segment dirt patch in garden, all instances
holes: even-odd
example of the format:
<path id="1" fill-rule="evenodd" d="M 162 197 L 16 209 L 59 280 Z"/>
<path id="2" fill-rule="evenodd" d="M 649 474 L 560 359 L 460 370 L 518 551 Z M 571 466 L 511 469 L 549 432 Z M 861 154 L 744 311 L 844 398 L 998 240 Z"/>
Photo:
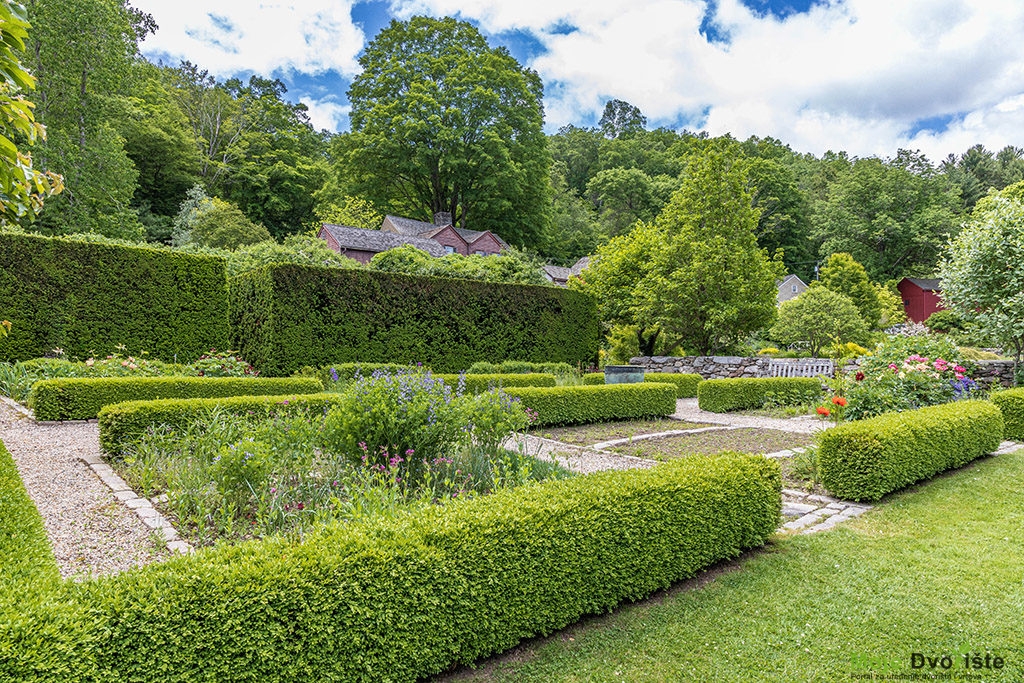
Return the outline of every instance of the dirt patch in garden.
<path id="1" fill-rule="evenodd" d="M 653 460 L 665 460 L 695 454 L 711 454 L 723 451 L 736 451 L 752 453 L 768 453 L 808 445 L 814 440 L 812 435 L 787 432 L 777 430 L 744 428 L 738 429 L 709 431 L 696 434 L 663 437 L 640 441 L 627 445 L 610 448 L 613 452 Z"/>
<path id="2" fill-rule="evenodd" d="M 659 419 L 607 422 L 578 426 L 551 428 L 539 428 L 530 431 L 531 435 L 579 446 L 590 445 L 607 441 L 675 430 L 697 429 L 714 425 L 706 423 L 689 422 L 668 418 Z"/>

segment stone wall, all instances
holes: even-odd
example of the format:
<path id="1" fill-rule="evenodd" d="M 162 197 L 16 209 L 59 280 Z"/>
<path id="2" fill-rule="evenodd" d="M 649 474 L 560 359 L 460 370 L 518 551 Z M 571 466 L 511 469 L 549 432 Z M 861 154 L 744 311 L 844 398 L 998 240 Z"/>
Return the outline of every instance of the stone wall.
<path id="1" fill-rule="evenodd" d="M 789 360 L 795 362 L 813 359 L 774 359 L 769 357 L 705 356 L 683 357 L 660 356 L 648 357 L 632 357 L 629 364 L 643 367 L 648 372 L 689 373 L 701 375 L 705 379 L 714 379 L 744 377 L 770 377 L 768 366 L 773 359 L 782 362 Z M 1013 386 L 1013 361 L 998 361 L 975 361 L 979 369 L 974 379 L 985 387 L 997 381 L 1006 386 Z M 856 369 L 859 364 L 858 360 L 849 360 L 843 368 L 844 372 L 850 372 Z"/>

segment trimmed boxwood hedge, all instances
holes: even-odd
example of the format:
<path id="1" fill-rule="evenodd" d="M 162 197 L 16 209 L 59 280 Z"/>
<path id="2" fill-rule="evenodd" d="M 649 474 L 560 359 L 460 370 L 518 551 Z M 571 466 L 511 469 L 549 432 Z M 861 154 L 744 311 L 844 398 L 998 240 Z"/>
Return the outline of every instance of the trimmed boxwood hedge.
<path id="1" fill-rule="evenodd" d="M 14 462 L 4 444 L 0 441 L 0 569 L 0 605 L 10 599 L 16 602 L 21 598 L 20 594 L 30 589 L 34 590 L 61 577 L 40 514 L 26 491 Z"/>
<path id="2" fill-rule="evenodd" d="M 525 406 L 537 412 L 538 416 L 535 426 L 544 426 L 568 424 L 584 424 L 612 420 L 621 420 L 672 415 L 676 409 L 676 385 L 651 383 L 626 384 L 593 386 L 569 386 L 549 388 L 510 387 L 504 390 L 506 394 L 520 399 Z"/>
<path id="3" fill-rule="evenodd" d="M 95 353 L 108 353 L 121 343 L 131 352 L 148 351 L 149 357 L 167 361 L 190 362 L 212 348 L 225 349 L 229 341 L 228 298 L 225 260 L 217 257 L 86 242 L 34 235 L 1 233 L 0 238 L 0 317 L 12 321 L 11 335 L 0 339 L 0 361 L 20 361 L 43 356 L 61 347 L 67 356 L 84 358 Z"/>
<path id="4" fill-rule="evenodd" d="M 183 377 L 120 377 L 116 378 L 69 378 L 45 380 L 34 383 L 29 401 L 37 420 L 42 421 L 96 418 L 103 406 L 128 401 L 173 398 L 204 398 L 247 395 L 279 395 L 293 393 L 315 393 L 323 391 L 323 386 L 319 379 L 302 377 L 290 378 Z"/>
<path id="5" fill-rule="evenodd" d="M 221 411 L 231 414 L 253 414 L 264 415 L 308 410 L 325 411 L 339 400 L 340 393 L 310 393 L 303 394 L 256 396 L 248 395 L 210 398 L 172 399 L 128 401 L 105 406 L 98 413 L 99 438 L 101 448 L 109 454 L 121 454 L 127 445 L 145 433 L 147 429 L 163 425 L 176 429 L 182 429 L 193 423 L 202 416 L 213 411 Z"/>
<path id="6" fill-rule="evenodd" d="M 692 398 L 697 396 L 697 385 L 704 379 L 698 374 L 684 373 L 645 372 L 644 382 L 669 383 L 676 385 L 677 389 L 677 398 Z M 605 378 L 604 373 L 587 373 L 582 376 L 584 385 L 605 385 Z"/>
<path id="7" fill-rule="evenodd" d="M 56 680 L 261 680 L 414 681 L 513 647 L 529 637 L 549 634 L 588 615 L 604 613 L 626 600 L 638 600 L 767 541 L 778 524 L 781 505 L 779 465 L 761 457 L 725 453 L 716 457 L 685 458 L 647 470 L 609 472 L 533 485 L 366 524 L 337 524 L 309 534 L 300 543 L 281 538 L 209 549 L 106 579 L 64 583 L 49 605 L 25 604 L 7 635 L 19 648 L 0 650 L 0 680 L 29 680 L 40 675 Z"/>
<path id="8" fill-rule="evenodd" d="M 520 374 L 466 374 L 462 375 L 448 374 L 433 375 L 453 387 L 458 387 L 461 379 L 466 393 L 477 394 L 496 388 L 527 387 L 556 387 L 556 379 L 554 375 L 542 373 L 524 373 Z"/>
<path id="9" fill-rule="evenodd" d="M 781 405 L 792 405 L 819 400 L 823 394 L 822 381 L 817 378 L 732 378 L 701 381 L 697 386 L 698 405 L 700 409 L 712 412 L 724 412 L 758 408 L 771 401 Z"/>
<path id="10" fill-rule="evenodd" d="M 1018 388 L 993 393 L 990 400 L 999 408 L 1003 416 L 1005 428 L 1004 438 L 1024 443 L 1024 388 Z"/>
<path id="11" fill-rule="evenodd" d="M 951 468 L 959 467 L 998 448 L 1003 436 L 1003 417 L 998 408 L 989 401 L 959 401 L 910 411 L 884 414 L 874 418 L 841 424 L 820 434 L 818 438 L 818 468 L 821 481 L 827 490 L 841 498 L 859 501 L 875 501 L 887 494 Z"/>
<path id="12" fill-rule="evenodd" d="M 596 356 L 600 335 L 596 304 L 590 296 L 560 288 L 425 277 L 355 269 L 349 270 L 287 264 L 264 267 L 230 280 L 232 345 L 264 375 L 287 375 L 304 366 L 321 367 L 340 361 L 423 363 L 440 372 L 459 372 L 480 359 L 520 358 L 527 361 L 588 362 Z"/>

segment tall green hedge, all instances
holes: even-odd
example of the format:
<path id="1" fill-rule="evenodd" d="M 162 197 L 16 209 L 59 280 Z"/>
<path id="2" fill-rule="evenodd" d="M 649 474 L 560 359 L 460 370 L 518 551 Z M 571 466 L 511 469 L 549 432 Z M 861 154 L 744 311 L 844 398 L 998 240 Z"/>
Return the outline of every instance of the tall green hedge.
<path id="1" fill-rule="evenodd" d="M 421 362 L 438 372 L 459 372 L 479 360 L 498 361 L 511 357 L 536 362 L 589 362 L 597 353 L 600 335 L 596 306 L 591 296 L 558 288 L 412 276 L 363 270 L 348 270 L 277 264 L 231 279 L 232 346 L 265 375 L 287 375 L 304 366 L 319 367 L 346 361 L 412 363 Z"/>
<path id="2" fill-rule="evenodd" d="M 1005 427 L 1005 438 L 1024 443 L 1024 388 L 1018 388 L 993 393 L 991 399 L 999 408 L 1003 416 Z"/>
<path id="3" fill-rule="evenodd" d="M 523 405 L 537 413 L 535 426 L 543 426 L 591 423 L 612 420 L 623 420 L 672 415 L 676 408 L 676 386 L 671 384 L 645 383 L 591 386 L 587 385 L 556 387 L 509 387 L 503 390 L 509 396 L 520 399 Z"/>
<path id="4" fill-rule="evenodd" d="M 324 388 L 319 379 L 306 377 L 284 378 L 220 377 L 118 377 L 114 378 L 65 378 L 40 381 L 34 384 L 30 400 L 36 419 L 42 421 L 88 419 L 95 418 L 104 406 L 128 401 L 176 398 L 208 398 L 251 395 L 275 395 L 322 392 Z"/>
<path id="5" fill-rule="evenodd" d="M 696 386 L 699 409 L 713 412 L 722 412 L 758 408 L 770 402 L 781 405 L 796 405 L 819 400 L 824 392 L 821 380 L 817 378 L 731 378 L 700 381 Z"/>
<path id="6" fill-rule="evenodd" d="M 13 323 L 9 337 L 0 339 L 0 361 L 18 361 L 43 356 L 55 348 L 62 348 L 68 356 L 85 358 L 93 353 L 110 353 L 118 343 L 126 345 L 130 352 L 147 351 L 150 357 L 168 361 L 190 362 L 212 348 L 225 349 L 229 341 L 228 302 L 225 261 L 221 258 L 21 234 L 0 234 L 0 317 Z"/>
<path id="7" fill-rule="evenodd" d="M 827 491 L 845 499 L 874 501 L 887 494 L 951 468 L 959 467 L 998 448 L 1003 436 L 1003 417 L 996 405 L 986 401 L 958 401 L 951 403 L 896 413 L 887 413 L 874 418 L 845 423 L 823 432 L 818 437 L 819 476 Z"/>
<path id="8" fill-rule="evenodd" d="M 202 681 L 414 681 L 510 648 L 530 637 L 549 634 L 590 614 L 604 613 L 624 601 L 640 599 L 767 541 L 778 524 L 781 502 L 779 465 L 760 457 L 731 454 L 714 457 L 685 458 L 648 470 L 606 472 L 519 488 L 373 523 L 336 525 L 310 533 L 300 542 L 282 538 L 209 549 L 106 579 L 64 584 L 48 605 L 32 601 L 22 606 L 13 625 L 0 613 L 0 631 L 19 647 L 0 650 L 0 680 Z"/>
<path id="9" fill-rule="evenodd" d="M 644 378 L 645 382 L 674 384 L 677 388 L 677 398 L 692 398 L 697 396 L 697 385 L 704 380 L 700 374 L 684 373 L 652 372 L 645 372 Z M 583 384 L 588 385 L 605 385 L 605 373 L 586 373 L 582 376 Z"/>

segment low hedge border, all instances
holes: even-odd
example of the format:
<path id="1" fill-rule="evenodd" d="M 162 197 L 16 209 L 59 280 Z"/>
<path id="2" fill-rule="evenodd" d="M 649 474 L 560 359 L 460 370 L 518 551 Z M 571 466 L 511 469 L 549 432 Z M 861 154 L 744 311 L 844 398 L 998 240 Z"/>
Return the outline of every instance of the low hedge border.
<path id="1" fill-rule="evenodd" d="M 1003 416 L 1005 428 L 1004 436 L 1007 439 L 1024 443 L 1024 387 L 1002 391 L 994 392 L 991 396 L 991 400 L 1000 410 Z"/>
<path id="2" fill-rule="evenodd" d="M 829 492 L 844 499 L 859 501 L 876 501 L 886 494 L 935 475 L 948 469 L 959 467 L 998 448 L 1003 436 L 1003 418 L 999 408 L 989 401 L 959 401 L 910 411 L 885 414 L 874 418 L 842 424 L 821 433 L 818 438 L 818 468 L 821 482 Z"/>
<path id="3" fill-rule="evenodd" d="M 676 409 L 676 386 L 671 384 L 647 383 L 595 386 L 570 386 L 547 388 L 511 387 L 504 390 L 506 394 L 520 399 L 524 405 L 537 413 L 536 426 L 548 426 L 568 424 L 584 424 L 603 421 L 633 419 L 672 415 Z"/>
<path id="4" fill-rule="evenodd" d="M 539 373 L 524 373 L 520 374 L 466 374 L 462 375 L 440 374 L 434 376 L 441 379 L 447 384 L 453 387 L 458 387 L 461 380 L 466 393 L 479 394 L 494 388 L 521 387 L 556 387 L 556 379 L 553 374 Z"/>
<path id="5" fill-rule="evenodd" d="M 697 386 L 698 407 L 702 410 L 721 413 L 729 411 L 760 408 L 771 400 L 780 405 L 795 405 L 819 400 L 823 394 L 822 381 L 817 378 L 731 378 L 707 380 L 700 382 Z"/>
<path id="6" fill-rule="evenodd" d="M 323 385 L 318 379 L 305 377 L 283 378 L 187 377 L 120 377 L 116 378 L 71 378 L 44 380 L 34 383 L 29 403 L 37 420 L 44 421 L 87 419 L 95 418 L 104 406 L 128 401 L 185 398 L 206 398 L 248 395 L 273 395 L 315 393 L 323 391 Z"/>
<path id="7" fill-rule="evenodd" d="M 100 447 L 109 454 L 115 455 L 123 453 L 127 445 L 136 440 L 148 430 L 162 425 L 175 429 L 184 429 L 204 414 L 216 411 L 221 411 L 232 414 L 255 414 L 286 413 L 300 411 L 324 411 L 336 403 L 340 395 L 336 393 L 312 393 L 303 395 L 241 396 L 210 398 L 146 400 L 125 402 L 107 405 L 98 412 Z"/>
<path id="8" fill-rule="evenodd" d="M 8 599 L 17 600 L 17 594 L 30 588 L 35 589 L 50 581 L 57 581 L 60 577 L 58 567 L 39 512 L 27 492 L 14 462 L 4 444 L 0 441 L 0 603 Z"/>
<path id="9" fill-rule="evenodd" d="M 700 374 L 684 373 L 650 372 L 645 372 L 644 382 L 669 383 L 676 385 L 677 389 L 677 398 L 692 398 L 697 396 L 697 386 L 703 379 Z M 603 373 L 585 373 L 583 377 L 583 385 L 605 385 L 605 377 Z"/>
<path id="10" fill-rule="evenodd" d="M 528 638 L 552 633 L 590 614 L 604 613 L 626 600 L 638 600 L 767 541 L 778 525 L 781 482 L 778 464 L 758 456 L 725 454 L 714 457 L 685 458 L 647 470 L 608 472 L 529 486 L 366 524 L 332 525 L 297 542 L 279 539 L 213 548 L 105 579 L 63 584 L 50 605 L 26 604 L 17 623 L 5 627 L 18 650 L 0 650 L 0 679 L 36 680 L 41 672 L 57 672 L 67 680 L 236 680 L 275 680 L 414 681 L 510 648 Z M 43 626 L 58 638 L 40 636 Z"/>

